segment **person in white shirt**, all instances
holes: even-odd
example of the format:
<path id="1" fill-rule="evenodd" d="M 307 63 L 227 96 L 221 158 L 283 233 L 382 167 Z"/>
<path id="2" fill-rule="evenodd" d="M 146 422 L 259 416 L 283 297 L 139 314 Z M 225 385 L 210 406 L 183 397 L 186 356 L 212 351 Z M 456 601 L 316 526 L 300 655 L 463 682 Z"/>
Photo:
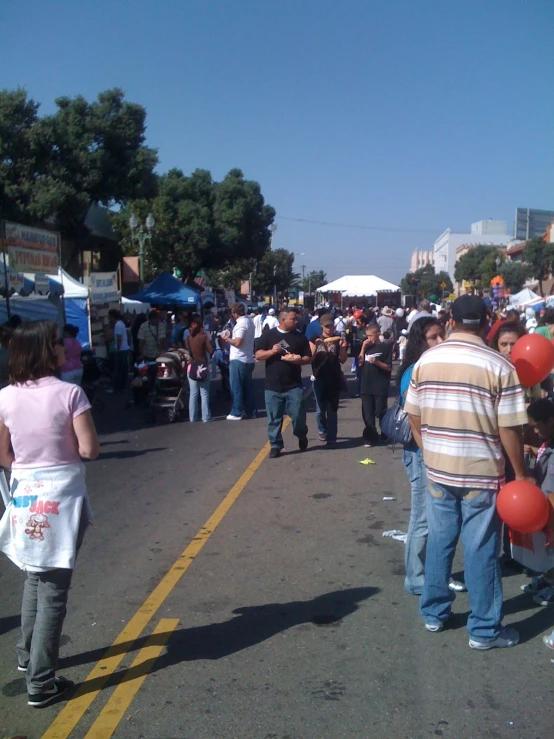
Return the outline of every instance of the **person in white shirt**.
<path id="1" fill-rule="evenodd" d="M 255 339 L 260 338 L 262 334 L 264 317 L 260 311 L 257 311 L 253 317 L 253 321 L 255 329 Z"/>
<path id="2" fill-rule="evenodd" d="M 268 314 L 263 323 L 263 329 L 267 328 L 270 329 L 276 328 L 279 324 L 279 322 L 275 315 L 275 309 L 270 307 Z"/>
<path id="3" fill-rule="evenodd" d="M 419 304 L 419 311 L 412 311 L 408 319 L 408 331 L 410 331 L 412 326 L 414 322 L 420 318 L 427 317 L 432 317 L 431 309 L 431 305 L 430 301 L 426 300 L 422 300 Z"/>
<path id="4" fill-rule="evenodd" d="M 230 344 L 230 360 L 229 365 L 231 394 L 232 392 L 232 409 L 226 420 L 242 420 L 243 416 L 250 418 L 256 417 L 256 406 L 252 376 L 255 365 L 254 351 L 255 329 L 254 322 L 245 315 L 245 306 L 241 302 L 231 305 L 232 318 L 235 322 L 232 338 L 221 336 L 222 340 Z"/>
<path id="5" fill-rule="evenodd" d="M 113 391 L 118 392 L 125 392 L 129 370 L 129 352 L 130 348 L 127 329 L 119 311 L 113 308 L 109 312 L 109 321 L 113 328 L 113 332 L 115 345 L 115 372 L 113 384 Z"/>
<path id="6" fill-rule="evenodd" d="M 341 310 L 337 310 L 337 316 L 334 321 L 334 330 L 336 335 L 340 335 L 345 333 L 347 326 L 347 319 L 343 315 Z"/>

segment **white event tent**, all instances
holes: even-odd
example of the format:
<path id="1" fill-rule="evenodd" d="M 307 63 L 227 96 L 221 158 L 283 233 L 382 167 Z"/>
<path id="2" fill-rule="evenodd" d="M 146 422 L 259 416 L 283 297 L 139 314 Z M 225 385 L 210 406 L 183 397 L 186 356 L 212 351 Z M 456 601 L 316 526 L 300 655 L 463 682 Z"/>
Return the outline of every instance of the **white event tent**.
<path id="1" fill-rule="evenodd" d="M 397 286 L 373 275 L 360 275 L 356 276 L 348 275 L 340 278 L 319 288 L 316 291 L 324 294 L 331 293 L 341 293 L 344 298 L 355 297 L 366 297 L 375 296 L 377 292 L 386 291 L 399 291 L 401 288 Z"/>
<path id="2" fill-rule="evenodd" d="M 512 306 L 519 308 L 523 308 L 531 304 L 536 302 L 540 302 L 544 300 L 543 298 L 528 288 L 524 288 L 524 289 L 510 297 L 510 302 Z"/>

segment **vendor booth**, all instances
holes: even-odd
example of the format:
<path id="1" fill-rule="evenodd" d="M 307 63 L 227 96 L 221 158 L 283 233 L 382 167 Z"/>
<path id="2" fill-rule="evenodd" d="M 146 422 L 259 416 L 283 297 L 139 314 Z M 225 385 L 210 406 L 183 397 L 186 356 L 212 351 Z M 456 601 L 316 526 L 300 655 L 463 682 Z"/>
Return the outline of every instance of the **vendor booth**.
<path id="1" fill-rule="evenodd" d="M 0 300 L 0 324 L 8 320 L 8 313 L 20 315 L 23 320 L 52 320 L 56 322 L 62 327 L 66 323 L 71 323 L 79 328 L 78 339 L 86 350 L 91 347 L 90 329 L 87 306 L 88 294 L 88 289 L 60 268 L 57 275 L 43 275 L 39 276 L 32 273 L 24 273 L 22 283 L 16 294 L 10 296 L 9 301 L 10 310 L 8 312 L 8 302 L 5 298 Z M 3 267 L 1 278 L 5 281 Z"/>
<path id="2" fill-rule="evenodd" d="M 317 292 L 324 295 L 326 299 L 342 306 L 344 302 L 364 302 L 381 306 L 398 307 L 401 303 L 401 288 L 373 275 L 360 275 L 358 276 L 344 276 L 319 288 Z"/>
<path id="3" fill-rule="evenodd" d="M 158 306 L 177 307 L 188 307 L 194 310 L 200 309 L 202 304 L 201 295 L 201 288 L 195 288 L 184 284 L 167 272 L 164 272 L 156 278 L 146 287 L 132 296 L 133 300 Z"/>

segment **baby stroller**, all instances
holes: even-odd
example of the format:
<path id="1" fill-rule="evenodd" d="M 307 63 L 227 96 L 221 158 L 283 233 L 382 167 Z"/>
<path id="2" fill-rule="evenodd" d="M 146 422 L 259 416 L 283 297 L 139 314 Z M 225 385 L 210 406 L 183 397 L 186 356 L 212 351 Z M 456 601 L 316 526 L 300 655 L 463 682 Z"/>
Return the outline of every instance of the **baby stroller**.
<path id="1" fill-rule="evenodd" d="M 157 415 L 161 413 L 167 422 L 172 423 L 183 418 L 185 410 L 188 406 L 188 392 L 187 367 L 189 360 L 188 353 L 181 348 L 164 352 L 156 361 L 157 373 L 155 377 L 147 413 L 147 422 L 155 422 Z"/>

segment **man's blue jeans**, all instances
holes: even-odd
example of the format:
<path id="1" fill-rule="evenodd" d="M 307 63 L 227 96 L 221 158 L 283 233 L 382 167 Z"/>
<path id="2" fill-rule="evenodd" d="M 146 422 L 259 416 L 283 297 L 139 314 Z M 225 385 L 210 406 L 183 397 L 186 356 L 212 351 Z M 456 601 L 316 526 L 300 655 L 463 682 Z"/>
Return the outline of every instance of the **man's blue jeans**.
<path id="1" fill-rule="evenodd" d="M 425 571 L 425 560 L 428 530 L 426 505 L 428 493 L 428 480 L 421 450 L 417 449 L 405 448 L 403 454 L 403 462 L 411 487 L 411 510 L 405 552 L 405 562 L 406 574 L 404 587 L 407 592 L 416 595 L 422 595 Z"/>
<path id="2" fill-rule="evenodd" d="M 241 416 L 244 414 L 248 416 L 253 416 L 256 411 L 255 397 L 252 377 L 255 363 L 246 363 L 239 360 L 233 360 L 229 362 L 230 379 L 230 383 L 232 398 L 232 407 L 230 415 L 237 416 Z"/>
<path id="3" fill-rule="evenodd" d="M 336 443 L 338 428 L 338 415 L 337 411 L 333 409 L 332 404 L 327 400 L 322 398 L 323 389 L 320 381 L 316 379 L 313 382 L 313 388 L 316 405 L 316 418 L 319 434 L 325 434 L 328 442 Z"/>
<path id="4" fill-rule="evenodd" d="M 467 624 L 467 629 L 471 637 L 477 641 L 486 642 L 494 640 L 500 632 L 502 617 L 502 586 L 499 562 L 499 550 L 501 522 L 496 510 L 496 491 L 439 485 L 429 480 L 429 494 L 427 498 L 428 537 L 423 592 L 420 601 L 420 610 L 425 622 L 437 625 L 446 621 L 450 614 L 454 595 L 448 587 L 456 545 L 461 534 L 464 553 L 465 579 L 468 590 L 471 610 Z"/>
<path id="5" fill-rule="evenodd" d="M 294 388 L 283 393 L 267 390 L 265 392 L 265 399 L 268 422 L 268 435 L 271 448 L 283 449 L 282 427 L 285 413 L 291 417 L 294 435 L 301 439 L 305 439 L 308 431 L 306 423 L 306 412 L 303 397 L 303 388 Z"/>

